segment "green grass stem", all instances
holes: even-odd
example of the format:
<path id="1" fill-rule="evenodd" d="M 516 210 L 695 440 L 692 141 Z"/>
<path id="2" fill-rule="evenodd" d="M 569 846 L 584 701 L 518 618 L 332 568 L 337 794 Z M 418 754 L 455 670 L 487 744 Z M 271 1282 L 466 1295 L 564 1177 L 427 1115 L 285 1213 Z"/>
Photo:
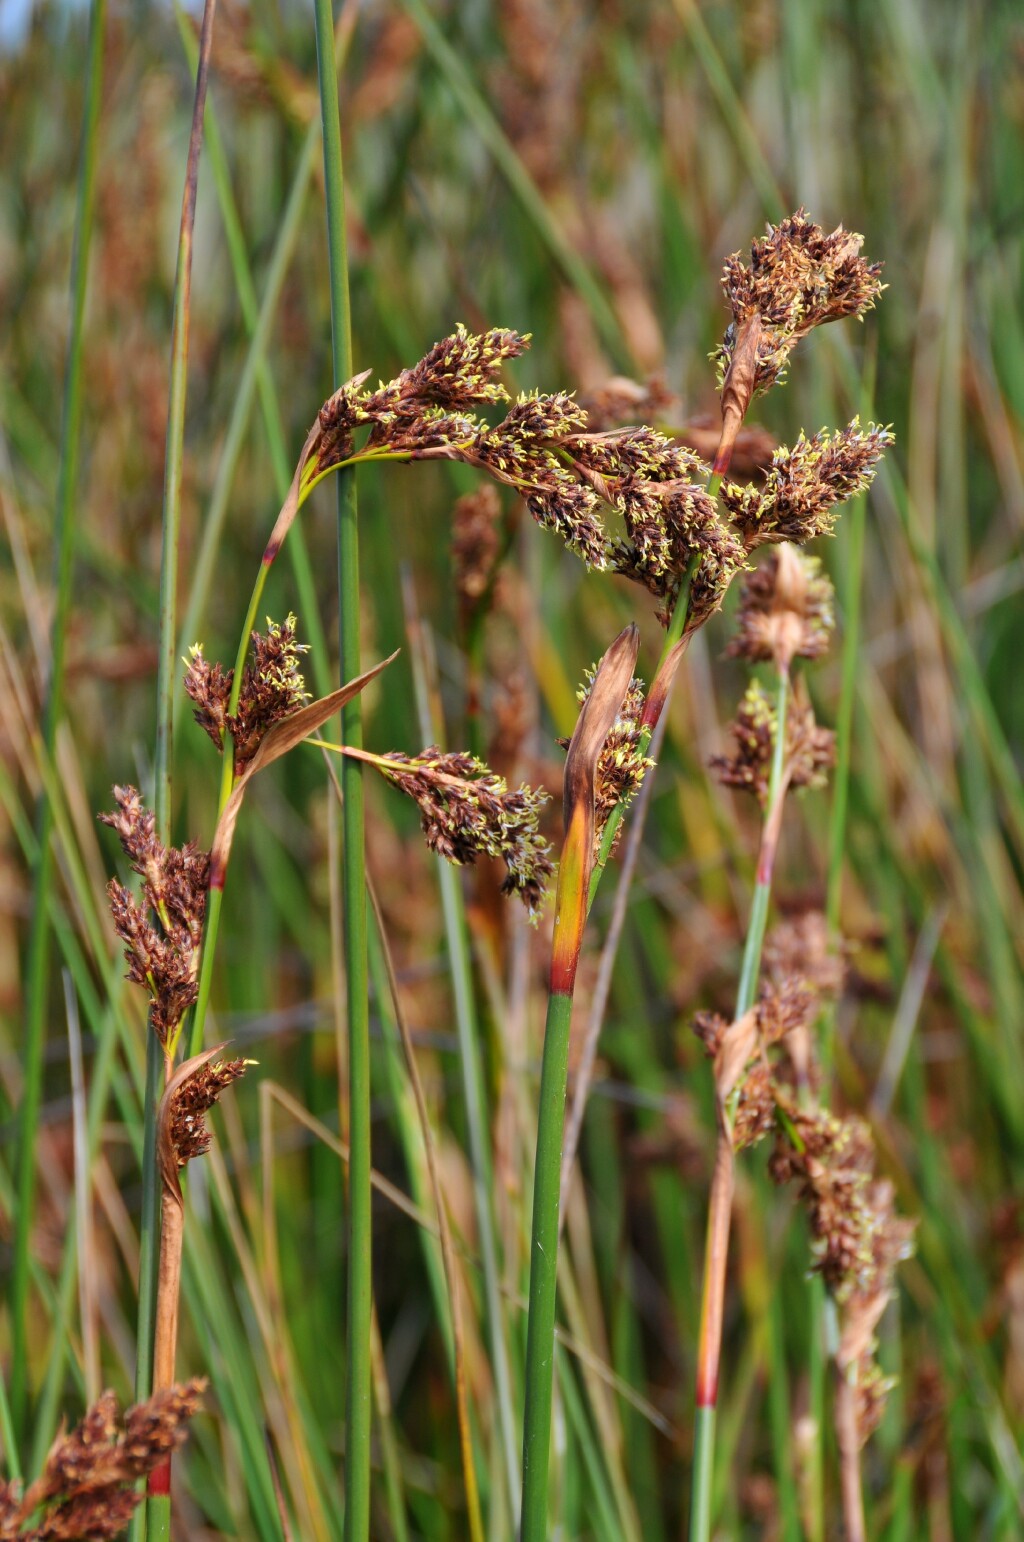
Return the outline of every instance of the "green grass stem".
<path id="1" fill-rule="evenodd" d="M 194 229 L 203 125 L 216 0 L 205 0 L 180 222 L 174 296 L 168 414 L 165 456 L 161 562 L 159 650 L 153 804 L 157 837 L 166 845 L 171 845 L 171 793 L 174 692 L 177 669 L 177 605 L 185 415 L 187 391 Z M 154 1320 L 159 1254 L 159 1203 L 156 1156 L 156 1113 L 161 1090 L 163 1052 L 153 1033 L 146 1034 L 146 1075 L 144 1099 L 143 1206 L 141 1223 L 135 1388 L 136 1401 L 143 1401 L 151 1392 Z M 132 1542 L 142 1542 L 147 1535 L 155 1542 L 162 1542 L 170 1535 L 170 1496 L 159 1494 L 137 1510 L 132 1525 Z"/>
<path id="2" fill-rule="evenodd" d="M 521 1542 L 546 1542 L 550 1534 L 548 1523 L 548 1479 L 552 1415 L 554 1335 L 557 1292 L 560 1175 L 572 1002 L 572 995 L 551 991 L 548 1001 L 539 1097 L 530 1266 L 530 1286 L 525 1381 Z"/>
<path id="3" fill-rule="evenodd" d="M 711 1296 L 725 1281 L 713 1268 L 712 1236 L 718 1237 L 727 1249 L 731 1215 L 732 1181 L 713 1185 L 702 1286 L 701 1339 L 709 1332 L 715 1335 L 716 1343 L 702 1342 L 699 1351 L 702 1381 L 705 1365 L 710 1366 L 709 1385 L 700 1389 L 695 1414 L 689 1542 L 710 1542 L 712 1521 L 715 1430 L 721 1347 L 721 1312 Z M 758 870 L 745 941 L 734 1016 L 738 1022 L 755 1002 L 771 891 L 772 874 L 779 829 L 780 800 L 785 796 L 785 763 L 786 721 L 790 685 L 788 670 L 779 669 L 775 707 L 775 737 Z M 731 1168 L 731 1128 L 719 1131 L 719 1143 L 728 1142 L 728 1156 L 720 1152 L 715 1171 L 726 1160 Z M 716 1195 L 722 1195 L 722 1211 L 716 1215 Z"/>
<path id="4" fill-rule="evenodd" d="M 54 531 L 55 591 L 42 733 L 45 758 L 54 761 L 58 727 L 64 712 L 66 642 L 71 603 L 79 489 L 78 476 L 84 382 L 83 372 L 85 307 L 95 199 L 106 0 L 93 0 L 90 12 L 87 72 L 71 270 L 71 319 L 64 390 Z M 52 842 L 54 823 L 50 799 L 44 793 L 37 808 L 37 851 L 32 877 L 33 904 L 26 969 L 23 1050 L 24 1079 L 19 1124 L 17 1199 L 10 1295 L 12 1346 L 10 1403 L 13 1433 L 23 1433 L 28 1401 L 28 1343 L 31 1234 L 35 1215 L 36 1148 L 41 1105 L 49 992 L 49 907 L 54 878 Z M 10 1456 L 18 1461 L 13 1443 Z"/>
<path id="5" fill-rule="evenodd" d="M 345 1542 L 369 1542 L 370 1500 L 372 1257 L 370 1076 L 364 813 L 364 787 L 361 765 L 347 756 L 342 764 L 342 882 L 348 1037 L 350 1168 L 349 1173 L 348 1282 L 346 1358 Z M 323 145 L 335 389 L 352 375 L 352 346 L 342 149 L 333 21 L 330 0 L 315 0 L 315 20 Z M 337 497 L 340 619 L 339 640 L 341 677 L 346 680 L 359 673 L 360 645 L 359 547 L 355 480 L 351 471 L 338 476 Z M 343 741 L 356 749 L 362 746 L 362 708 L 356 699 L 341 712 Z"/>

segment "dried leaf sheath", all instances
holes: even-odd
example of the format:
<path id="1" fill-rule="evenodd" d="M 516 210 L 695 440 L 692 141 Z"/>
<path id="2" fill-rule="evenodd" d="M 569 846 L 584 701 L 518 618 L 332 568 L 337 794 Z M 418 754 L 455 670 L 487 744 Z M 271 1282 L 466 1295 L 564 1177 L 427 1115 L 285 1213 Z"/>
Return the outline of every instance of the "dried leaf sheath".
<path id="1" fill-rule="evenodd" d="M 203 1119 L 225 1088 L 244 1074 L 248 1062 L 242 1060 L 224 1061 L 218 1059 L 225 1047 L 222 1043 L 184 1062 L 169 1081 L 158 1109 L 157 1156 L 161 1187 L 161 1226 L 153 1373 L 153 1385 L 157 1391 L 173 1385 L 178 1324 L 184 1227 L 184 1198 L 178 1173 L 188 1161 L 206 1151 L 211 1140 Z M 153 1469 L 150 1479 L 150 1493 L 169 1492 L 170 1457 Z"/>
<path id="2" fill-rule="evenodd" d="M 597 768 L 601 752 L 629 689 L 639 649 L 639 630 L 633 623 L 616 638 L 601 661 L 569 745 L 564 775 L 563 794 L 565 836 L 557 886 L 550 984 L 551 991 L 567 995 L 572 993 L 587 911 L 590 879 L 594 858 L 596 820 L 595 801 Z"/>

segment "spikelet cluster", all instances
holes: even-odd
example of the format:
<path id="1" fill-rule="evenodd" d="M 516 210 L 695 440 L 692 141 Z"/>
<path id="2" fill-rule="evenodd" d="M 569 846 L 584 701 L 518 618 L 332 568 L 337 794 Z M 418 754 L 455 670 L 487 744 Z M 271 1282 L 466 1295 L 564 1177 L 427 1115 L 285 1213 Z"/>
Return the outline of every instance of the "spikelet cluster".
<path id="1" fill-rule="evenodd" d="M 824 428 L 809 438 L 802 433 L 792 448 L 780 447 L 773 456 L 771 468 L 762 486 L 726 482 L 721 489 L 722 501 L 731 518 L 733 528 L 748 553 L 763 543 L 790 542 L 801 544 L 834 529 L 837 506 L 869 487 L 885 449 L 895 438 L 889 428 L 872 424 L 863 430 L 857 417 L 845 428 L 834 431 Z"/>
<path id="2" fill-rule="evenodd" d="M 712 356 L 718 365 L 720 384 L 730 371 L 739 330 L 754 317 L 758 317 L 756 358 L 751 391 L 763 392 L 784 378 L 788 358 L 797 341 L 815 327 L 845 317 L 861 317 L 872 307 L 884 286 L 880 282 L 881 264 L 871 264 L 859 255 L 864 237 L 839 227 L 828 235 L 800 209 L 775 226 L 768 224 L 765 236 L 752 241 L 749 267 L 736 252 L 724 264 L 722 286 L 734 318 L 721 345 Z"/>
<path id="3" fill-rule="evenodd" d="M 415 758 L 394 751 L 372 762 L 393 785 L 416 802 L 421 812 L 421 825 L 429 848 L 456 865 L 472 865 L 480 855 L 503 859 L 507 871 L 501 892 L 518 895 L 532 917 L 538 910 L 553 870 L 549 847 L 538 831 L 538 816 L 549 795 L 524 784 L 511 791 L 503 779 L 474 757 L 462 752 L 442 752 L 437 746 L 429 746 Z"/>
<path id="4" fill-rule="evenodd" d="M 776 1183 L 795 1182 L 809 1218 L 813 1263 L 840 1308 L 840 1333 L 837 1360 L 842 1373 L 852 1373 L 858 1390 L 857 1419 L 859 1440 L 863 1445 L 879 1422 L 891 1382 L 885 1379 L 874 1361 L 876 1326 L 892 1294 L 896 1265 L 911 1255 L 915 1222 L 896 1214 L 893 1184 L 877 1176 L 873 1141 L 867 1124 L 852 1116 L 838 1118 L 826 1109 L 810 1108 L 779 1095 L 786 1119 L 780 1121 L 770 1168 Z"/>
<path id="5" fill-rule="evenodd" d="M 144 808 L 139 793 L 131 786 L 113 788 L 117 811 L 99 816 L 101 822 L 114 829 L 133 871 L 141 878 L 141 905 L 126 886 L 112 878 L 107 889 L 116 932 L 124 944 L 129 979 L 147 989 L 151 998 L 149 1022 L 160 1043 L 166 1048 L 181 1020 L 196 999 L 196 979 L 209 876 L 209 855 L 190 842 L 181 848 L 165 847 L 156 836 L 154 814 Z"/>
<path id="6" fill-rule="evenodd" d="M 519 493 L 537 524 L 553 532 L 591 569 L 617 572 L 643 585 L 662 601 L 661 615 L 666 622 L 687 569 L 696 566 L 702 618 L 715 608 L 744 555 L 740 541 L 720 519 L 704 486 L 710 469 L 699 456 L 649 426 L 595 431 L 582 404 L 566 393 L 523 392 L 513 402 L 496 376 L 503 363 L 527 347 L 528 338 L 500 329 L 473 337 L 461 325 L 452 336 L 437 343 L 422 362 L 374 390 L 366 390 L 364 375 L 346 384 L 322 408 L 314 474 L 318 475 L 345 458 L 369 459 L 382 454 L 417 459 L 455 459 L 476 468 Z M 477 413 L 478 405 L 509 402 L 505 416 L 493 425 Z M 356 454 L 354 433 L 367 426 L 370 432 Z"/>
<path id="7" fill-rule="evenodd" d="M 752 664 L 773 661 L 782 669 L 788 669 L 794 659 L 815 660 L 827 652 L 834 623 L 834 590 L 819 561 L 786 542 L 772 552 L 744 578 L 736 619 L 736 634 L 725 651 L 729 657 L 740 657 Z"/>
<path id="8" fill-rule="evenodd" d="M 188 1422 L 197 1410 L 206 1382 L 195 1378 L 185 1384 L 168 1387 L 131 1409 L 120 1422 L 114 1392 L 106 1390 L 73 1430 L 59 1435 L 49 1451 L 41 1476 L 25 1490 L 17 1482 L 0 1482 L 0 1542 L 105 1542 L 123 1534 L 143 1496 L 136 1483 L 152 1471 L 186 1440 Z"/>
<path id="9" fill-rule="evenodd" d="M 607 821 L 617 807 L 625 808 L 639 790 L 647 773 L 654 768 L 655 762 L 644 753 L 644 739 L 649 736 L 642 720 L 645 706 L 645 689 L 642 681 L 634 677 L 631 681 L 617 716 L 606 738 L 598 759 L 595 775 L 595 856 L 599 850 Z M 589 697 L 597 667 L 587 670 L 583 684 L 576 692 L 581 707 Z M 562 740 L 563 747 L 567 747 L 569 740 Z"/>
<path id="10" fill-rule="evenodd" d="M 218 1060 L 199 1065 L 171 1093 L 166 1113 L 166 1127 L 171 1149 L 178 1167 L 183 1168 L 190 1161 L 206 1152 L 211 1144 L 212 1137 L 205 1123 L 205 1116 L 218 1101 L 224 1090 L 241 1077 L 252 1062 L 242 1059 Z"/>
<path id="11" fill-rule="evenodd" d="M 712 757 L 710 764 L 724 785 L 754 793 L 763 809 L 767 802 L 778 717 L 774 704 L 759 682 L 750 683 L 730 728 L 734 744 L 733 754 Z M 796 681 L 786 715 L 785 734 L 785 773 L 787 785 L 793 789 L 822 787 L 835 758 L 835 734 L 816 723 L 812 705 L 801 681 Z"/>
<path id="12" fill-rule="evenodd" d="M 301 655 L 309 649 L 296 638 L 297 618 L 291 613 L 282 624 L 268 618 L 266 634 L 255 631 L 251 634 L 251 655 L 244 669 L 236 714 L 228 712 L 235 670 L 224 670 L 220 664 L 208 662 L 199 643 L 191 647 L 183 684 L 193 704 L 195 719 L 222 752 L 226 733 L 230 733 L 234 747 L 234 771 L 238 776 L 252 758 L 262 738 L 274 724 L 303 706 L 309 698 L 301 670 Z"/>

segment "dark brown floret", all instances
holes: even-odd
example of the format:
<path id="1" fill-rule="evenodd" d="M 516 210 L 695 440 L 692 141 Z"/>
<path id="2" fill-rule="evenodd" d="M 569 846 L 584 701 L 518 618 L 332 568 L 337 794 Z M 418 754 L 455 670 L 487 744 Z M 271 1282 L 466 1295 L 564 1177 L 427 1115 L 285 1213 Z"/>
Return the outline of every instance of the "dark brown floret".
<path id="1" fill-rule="evenodd" d="M 142 907 L 118 880 L 111 880 L 107 890 L 116 933 L 124 943 L 130 980 L 144 986 L 151 995 L 150 1024 L 160 1043 L 166 1047 L 176 1027 L 196 999 L 196 971 L 205 915 L 210 857 L 190 842 L 181 848 L 166 848 L 156 837 L 153 813 L 143 808 L 140 796 L 133 787 L 114 787 L 117 812 L 98 817 L 116 831 L 133 870 L 142 878 Z"/>
<path id="2" fill-rule="evenodd" d="M 735 252 L 725 263 L 722 284 L 734 318 L 715 357 L 722 378 L 729 372 L 739 329 L 755 315 L 759 321 L 755 369 L 752 378 L 752 391 L 763 391 L 783 378 L 788 358 L 797 341 L 814 327 L 848 316 L 861 316 L 873 306 L 883 286 L 880 281 L 881 264 L 871 264 L 858 255 L 864 238 L 840 227 L 828 235 L 800 209 L 752 243 L 749 268 Z"/>
<path id="3" fill-rule="evenodd" d="M 249 1063 L 244 1058 L 224 1061 L 213 1061 L 200 1066 L 173 1093 L 168 1111 L 168 1131 L 171 1144 L 179 1169 L 209 1149 L 212 1137 L 205 1124 L 205 1114 L 216 1104 L 224 1090 L 243 1075 Z"/>
<path id="4" fill-rule="evenodd" d="M 119 1432 L 115 1396 L 106 1390 L 73 1431 L 59 1435 L 51 1448 L 41 1475 L 23 1494 L 18 1483 L 0 1484 L 0 1538 L 30 1542 L 104 1542 L 122 1535 L 143 1496 L 134 1486 L 186 1440 L 188 1421 L 197 1411 L 206 1382 L 197 1378 L 181 1386 L 170 1387 L 127 1412 Z"/>
<path id="5" fill-rule="evenodd" d="M 768 555 L 744 580 L 736 621 L 737 634 L 727 648 L 727 656 L 744 658 L 751 663 L 774 661 L 779 668 L 787 669 L 794 658 L 817 659 L 827 651 L 834 622 L 834 592 L 830 580 L 821 571 L 820 562 L 787 543 Z"/>
<path id="6" fill-rule="evenodd" d="M 824 428 L 809 439 L 802 433 L 792 449 L 780 447 L 773 456 L 771 470 L 762 486 L 724 483 L 720 496 L 748 553 L 760 544 L 789 541 L 799 545 L 821 534 L 830 534 L 835 524 L 835 508 L 869 486 L 886 447 L 894 442 L 891 430 L 872 424 L 862 431 L 857 417 L 846 428 L 832 432 Z"/>
<path id="7" fill-rule="evenodd" d="M 504 781 L 474 757 L 464 753 L 442 751 L 436 746 L 428 746 L 417 758 L 394 752 L 373 761 L 385 777 L 420 806 L 422 828 L 429 848 L 456 865 L 472 865 L 481 854 L 504 859 L 507 871 L 502 892 L 518 894 L 532 916 L 538 909 L 553 868 L 548 846 L 537 830 L 538 813 L 548 795 L 524 784 L 511 792 Z"/>

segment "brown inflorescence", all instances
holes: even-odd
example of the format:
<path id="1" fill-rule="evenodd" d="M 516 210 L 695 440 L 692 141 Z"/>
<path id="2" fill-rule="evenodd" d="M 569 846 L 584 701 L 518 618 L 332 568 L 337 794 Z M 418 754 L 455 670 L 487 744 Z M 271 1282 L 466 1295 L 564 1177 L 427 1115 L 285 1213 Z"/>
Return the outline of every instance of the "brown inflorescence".
<path id="1" fill-rule="evenodd" d="M 140 795 L 132 786 L 113 788 L 118 811 L 98 816 L 101 822 L 114 829 L 133 870 L 142 880 L 140 905 L 128 888 L 113 878 L 108 885 L 108 896 L 116 932 L 124 944 L 130 980 L 145 987 L 151 995 L 149 1020 L 154 1033 L 165 1048 L 184 1015 L 196 1000 L 196 979 L 209 876 L 209 855 L 190 842 L 180 849 L 166 847 L 156 838 L 154 814 L 144 809 Z"/>
<path id="2" fill-rule="evenodd" d="M 226 730 L 231 734 L 234 747 L 234 771 L 239 776 L 255 753 L 259 743 L 272 726 L 302 707 L 309 699 L 300 667 L 300 655 L 309 650 L 296 639 L 296 617 L 292 613 L 279 625 L 268 618 L 266 634 L 254 630 L 251 636 L 252 654 L 245 666 L 236 714 L 228 711 L 235 670 L 207 662 L 199 643 L 191 647 L 183 686 L 194 704 L 194 718 L 222 752 L 224 748 Z"/>
<path id="3" fill-rule="evenodd" d="M 218 1101 L 223 1091 L 242 1076 L 250 1062 L 242 1059 L 212 1061 L 202 1064 L 173 1091 L 167 1113 L 167 1133 L 178 1168 L 184 1168 L 189 1161 L 205 1153 L 209 1148 L 212 1138 L 205 1124 L 205 1116 Z"/>
<path id="4" fill-rule="evenodd" d="M 725 651 L 729 657 L 741 657 L 751 663 L 774 661 L 779 669 L 788 669 L 795 657 L 813 661 L 826 653 L 834 625 L 834 590 L 829 578 L 821 571 L 820 561 L 785 542 L 745 577 L 736 618 L 736 634 Z"/>
<path id="5" fill-rule="evenodd" d="M 765 391 L 783 378 L 788 358 L 797 341 L 815 327 L 844 317 L 862 317 L 874 304 L 883 287 L 880 280 L 881 264 L 871 264 L 859 255 L 864 237 L 839 227 L 828 235 L 800 209 L 777 225 L 768 224 L 766 236 L 753 240 L 749 267 L 734 253 L 724 265 L 722 284 L 734 318 L 721 345 L 712 356 L 718 365 L 721 383 L 728 379 L 741 329 L 757 317 L 757 337 L 749 394 Z"/>
<path id="6" fill-rule="evenodd" d="M 436 746 L 429 746 L 415 758 L 394 751 L 371 762 L 394 786 L 413 799 L 420 809 L 422 828 L 429 848 L 456 865 L 472 865 L 480 855 L 503 859 L 507 870 L 502 892 L 519 896 L 532 917 L 541 903 L 553 868 L 548 845 L 538 833 L 538 816 L 549 795 L 524 784 L 510 792 L 505 781 L 476 758 L 464 752 L 443 752 Z"/>
<path id="7" fill-rule="evenodd" d="M 647 773 L 656 763 L 643 752 L 642 742 L 647 733 L 642 720 L 645 706 L 644 684 L 640 679 L 632 678 L 618 714 L 605 740 L 597 762 L 595 777 L 595 856 L 599 850 L 605 827 L 613 810 L 620 806 L 625 808 L 639 790 Z M 586 673 L 584 684 L 577 692 L 577 699 L 582 706 L 588 699 L 596 670 L 590 668 Z M 562 740 L 563 747 L 567 746 L 568 740 Z"/>
<path id="8" fill-rule="evenodd" d="M 840 1308 L 840 1335 L 836 1358 L 841 1373 L 852 1377 L 856 1388 L 857 1437 L 862 1445 L 878 1424 L 890 1383 L 883 1378 L 874 1362 L 875 1329 L 892 1292 L 896 1265 L 912 1253 L 915 1222 L 896 1214 L 893 1184 L 876 1176 L 874 1144 L 866 1123 L 854 1117 L 838 1118 L 824 1109 L 803 1107 L 779 1091 L 781 1115 L 770 1168 L 775 1182 L 797 1181 L 799 1197 L 808 1209 L 814 1264 Z"/>
<path id="9" fill-rule="evenodd" d="M 763 808 L 767 801 L 777 722 L 774 704 L 758 682 L 751 682 L 730 728 L 735 746 L 733 755 L 712 756 L 710 764 L 724 785 L 754 793 Z M 784 772 L 787 786 L 795 789 L 822 786 L 829 768 L 834 764 L 835 737 L 832 731 L 817 725 L 809 698 L 799 681 L 795 684 L 786 716 L 786 739 Z"/>
<path id="10" fill-rule="evenodd" d="M 774 453 L 771 467 L 763 484 L 743 486 L 727 481 L 721 489 L 721 500 L 747 552 L 762 544 L 787 541 L 801 544 L 817 536 L 833 532 L 836 507 L 870 486 L 885 448 L 895 441 L 889 428 L 872 424 L 863 430 L 856 416 L 846 428 L 833 431 L 824 428 L 808 439 L 802 432 L 792 449 L 782 446 Z"/>
<path id="11" fill-rule="evenodd" d="M 51 1448 L 41 1476 L 24 1491 L 17 1482 L 0 1483 L 0 1539 L 4 1542 L 70 1542 L 87 1538 L 99 1542 L 121 1536 L 142 1498 L 136 1482 L 154 1470 L 187 1438 L 187 1424 L 199 1406 L 206 1381 L 197 1379 L 164 1389 L 127 1412 L 119 1430 L 114 1392 L 105 1391 L 74 1430 L 59 1435 Z"/>
<path id="12" fill-rule="evenodd" d="M 474 338 L 462 327 L 431 350 L 421 363 L 373 391 L 365 389 L 365 374 L 344 385 L 323 407 L 310 475 L 317 476 L 348 458 L 453 459 L 475 467 L 519 493 L 537 524 L 554 532 L 589 568 L 618 572 L 645 586 L 663 602 L 659 615 L 666 625 L 688 568 L 693 567 L 691 622 L 696 625 L 716 608 L 744 554 L 741 542 L 720 518 L 704 486 L 710 470 L 697 454 L 648 426 L 594 432 L 582 405 L 567 393 L 522 393 L 494 425 L 475 413 L 477 405 L 511 400 L 496 376 L 502 362 L 528 346 L 525 336 L 496 330 Z M 625 527 L 624 539 L 607 529 L 601 507 L 611 509 Z M 371 429 L 357 454 L 353 440 L 356 428 Z"/>

